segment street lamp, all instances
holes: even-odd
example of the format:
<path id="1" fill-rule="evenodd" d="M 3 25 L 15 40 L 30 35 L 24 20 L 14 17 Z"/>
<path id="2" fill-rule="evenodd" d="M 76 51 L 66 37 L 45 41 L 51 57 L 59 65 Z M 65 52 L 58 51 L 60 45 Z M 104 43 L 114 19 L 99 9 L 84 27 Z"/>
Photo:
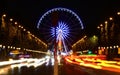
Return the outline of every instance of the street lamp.
<path id="1" fill-rule="evenodd" d="M 2 48 L 2 45 L 0 45 L 0 48 Z"/>
<path id="2" fill-rule="evenodd" d="M 110 16 L 109 20 L 113 20 L 112 16 L 111 18 Z"/>
<path id="3" fill-rule="evenodd" d="M 106 24 L 109 22 L 105 21 L 105 25 Z"/>
<path id="4" fill-rule="evenodd" d="M 15 22 L 15 26 L 16 25 L 19 23 Z"/>
<path id="5" fill-rule="evenodd" d="M 3 46 L 3 49 L 7 48 L 5 47 L 7 46 Z"/>
<path id="6" fill-rule="evenodd" d="M 23 26 L 21 26 L 21 29 L 23 29 Z"/>
<path id="7" fill-rule="evenodd" d="M 30 31 L 27 31 L 28 34 L 30 34 Z"/>
<path id="8" fill-rule="evenodd" d="M 3 17 L 6 17 L 6 14 L 3 14 Z"/>
<path id="9" fill-rule="evenodd" d="M 13 21 L 12 17 L 10 20 L 11 21 Z"/>
<path id="10" fill-rule="evenodd" d="M 117 12 L 118 15 L 120 15 L 120 12 Z"/>
<path id="11" fill-rule="evenodd" d="M 117 45 L 116 47 L 118 48 L 120 46 Z"/>
<path id="12" fill-rule="evenodd" d="M 100 26 L 96 27 L 99 29 L 100 29 Z"/>
<path id="13" fill-rule="evenodd" d="M 23 29 L 23 31 L 26 31 L 26 29 Z"/>
<path id="14" fill-rule="evenodd" d="M 103 27 L 103 24 L 100 24 L 100 27 Z"/>

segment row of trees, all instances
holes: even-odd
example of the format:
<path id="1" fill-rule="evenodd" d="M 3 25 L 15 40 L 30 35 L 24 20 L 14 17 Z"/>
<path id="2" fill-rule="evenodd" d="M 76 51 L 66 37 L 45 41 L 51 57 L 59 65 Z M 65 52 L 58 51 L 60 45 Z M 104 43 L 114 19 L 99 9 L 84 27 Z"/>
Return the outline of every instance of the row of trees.
<path id="1" fill-rule="evenodd" d="M 21 48 L 22 50 L 22 48 L 34 50 L 39 50 L 46 51 L 47 47 L 47 45 L 34 35 L 32 34 L 31 33 L 31 32 L 26 30 L 23 26 L 19 25 L 18 23 L 13 21 L 13 19 L 8 19 L 4 13 L 0 19 L 1 20 L 0 23 L 1 21 L 0 26 L 0 44 L 7 46 L 11 46 Z"/>
<path id="2" fill-rule="evenodd" d="M 106 47 L 113 46 L 117 46 L 116 45 L 120 46 L 120 12 L 119 12 L 116 14 L 112 17 L 111 17 L 106 21 L 102 24 L 101 24 L 96 28 L 98 28 L 98 32 L 96 31 L 97 32 L 93 34 L 97 34 L 95 38 L 95 36 L 91 37 L 91 36 L 81 38 L 81 39 L 74 44 L 72 48 L 73 48 L 74 51 L 87 50 L 89 49 L 94 50 L 96 49 L 96 51 L 99 46 Z"/>
<path id="3" fill-rule="evenodd" d="M 89 36 L 85 36 L 75 43 L 72 47 L 73 50 L 76 51 L 90 50 L 93 50 L 97 47 L 98 43 L 98 37 L 94 35 L 92 36 L 87 37 Z"/>
<path id="4" fill-rule="evenodd" d="M 120 15 L 114 15 L 114 16 L 109 18 L 109 19 L 105 21 L 105 23 L 99 25 L 101 26 L 98 26 L 98 28 L 100 32 L 100 38 L 99 36 L 100 41 L 99 39 L 100 46 L 107 46 L 120 45 Z"/>

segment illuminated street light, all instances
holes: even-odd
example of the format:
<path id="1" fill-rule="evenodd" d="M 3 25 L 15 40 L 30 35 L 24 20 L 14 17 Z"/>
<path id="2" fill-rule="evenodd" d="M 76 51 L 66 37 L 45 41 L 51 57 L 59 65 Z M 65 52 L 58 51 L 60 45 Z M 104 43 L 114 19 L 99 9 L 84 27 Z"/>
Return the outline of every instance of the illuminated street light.
<path id="1" fill-rule="evenodd" d="M 10 46 L 7 47 L 10 48 Z"/>
<path id="2" fill-rule="evenodd" d="M 109 47 L 106 48 L 109 49 Z"/>
<path id="3" fill-rule="evenodd" d="M 109 22 L 105 21 L 105 25 L 106 24 Z"/>
<path id="4" fill-rule="evenodd" d="M 11 50 L 13 48 L 11 45 Z"/>
<path id="5" fill-rule="evenodd" d="M 112 16 L 111 18 L 110 16 L 109 20 L 113 20 Z"/>
<path id="6" fill-rule="evenodd" d="M 2 46 L 3 45 L 0 45 L 0 49 Z"/>
<path id="7" fill-rule="evenodd" d="M 6 17 L 6 14 L 4 14 L 3 17 Z"/>
<path id="8" fill-rule="evenodd" d="M 12 17 L 10 20 L 11 21 L 13 21 Z"/>
<path id="9" fill-rule="evenodd" d="M 120 15 L 120 12 L 117 12 L 118 15 Z"/>
<path id="10" fill-rule="evenodd" d="M 32 36 L 36 38 L 35 35 L 32 35 Z"/>
<path id="11" fill-rule="evenodd" d="M 26 31 L 26 29 L 23 29 L 23 31 Z"/>
<path id="12" fill-rule="evenodd" d="M 116 47 L 118 48 L 120 46 L 117 45 Z"/>
<path id="13" fill-rule="evenodd" d="M 5 47 L 6 46 L 3 46 L 3 50 Z"/>
<path id="14" fill-rule="evenodd" d="M 100 24 L 101 27 L 104 25 Z"/>
<path id="15" fill-rule="evenodd" d="M 16 21 L 15 24 L 18 24 Z"/>
<path id="16" fill-rule="evenodd" d="M 116 46 L 113 46 L 113 48 L 116 48 Z"/>
<path id="17" fill-rule="evenodd" d="M 110 49 L 112 49 L 112 46 L 110 46 Z"/>
<path id="18" fill-rule="evenodd" d="M 23 26 L 21 26 L 21 29 L 23 29 Z"/>
<path id="19" fill-rule="evenodd" d="M 20 28 L 21 28 L 21 25 L 17 26 Z"/>
<path id="20" fill-rule="evenodd" d="M 100 26 L 96 27 L 99 29 L 100 29 Z"/>
<path id="21" fill-rule="evenodd" d="M 97 48 L 100 49 L 100 47 Z"/>
<path id="22" fill-rule="evenodd" d="M 86 38 L 87 36 L 86 35 L 82 38 Z"/>
<path id="23" fill-rule="evenodd" d="M 93 38 L 95 39 L 96 37 L 94 34 Z"/>
<path id="24" fill-rule="evenodd" d="M 27 31 L 28 35 L 30 32 L 31 31 Z"/>
<path id="25" fill-rule="evenodd" d="M 15 47 L 12 48 L 15 49 Z"/>

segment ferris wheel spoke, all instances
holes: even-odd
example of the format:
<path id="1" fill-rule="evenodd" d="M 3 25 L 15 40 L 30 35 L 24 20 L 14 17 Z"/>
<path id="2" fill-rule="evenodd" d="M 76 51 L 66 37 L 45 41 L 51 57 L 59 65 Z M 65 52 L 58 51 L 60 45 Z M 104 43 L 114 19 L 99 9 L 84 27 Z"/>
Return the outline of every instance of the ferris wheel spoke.
<path id="1" fill-rule="evenodd" d="M 67 21 L 68 25 L 71 20 L 73 16 L 72 14 L 71 17 L 70 15 L 68 19 L 66 19 L 66 23 Z"/>

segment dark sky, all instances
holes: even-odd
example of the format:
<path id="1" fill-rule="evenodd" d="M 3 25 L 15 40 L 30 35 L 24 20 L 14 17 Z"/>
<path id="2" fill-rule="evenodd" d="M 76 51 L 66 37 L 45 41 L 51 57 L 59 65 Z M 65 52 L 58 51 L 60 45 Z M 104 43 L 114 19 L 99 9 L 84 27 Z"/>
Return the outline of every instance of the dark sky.
<path id="1" fill-rule="evenodd" d="M 15 20 L 19 22 L 24 26 L 29 29 L 33 32 L 37 32 L 36 31 L 37 24 L 41 16 L 47 11 L 53 8 L 58 7 L 64 7 L 72 10 L 78 14 L 78 15 L 81 19 L 83 23 L 86 28 L 87 31 L 92 33 L 93 32 L 94 32 L 98 24 L 102 23 L 106 20 L 105 19 L 111 16 L 117 12 L 118 11 L 120 11 L 120 0 L 6 0 L 8 1 L 4 3 L 4 8 L 2 9 L 1 10 L 5 12 L 15 19 Z"/>

